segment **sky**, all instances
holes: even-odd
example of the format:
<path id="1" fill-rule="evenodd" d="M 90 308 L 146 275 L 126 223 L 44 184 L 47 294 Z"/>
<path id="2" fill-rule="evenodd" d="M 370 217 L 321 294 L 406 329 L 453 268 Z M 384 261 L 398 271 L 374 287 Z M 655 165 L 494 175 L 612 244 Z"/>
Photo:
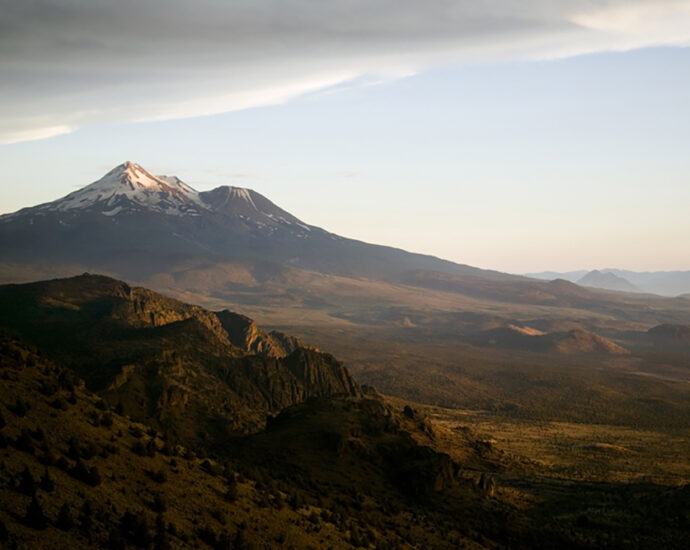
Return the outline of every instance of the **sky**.
<path id="1" fill-rule="evenodd" d="M 462 263 L 516 273 L 612 267 L 636 270 L 690 269 L 690 105 L 690 0 L 472 0 L 380 0 L 339 2 L 302 0 L 203 1 L 0 0 L 0 213 L 53 200 L 93 181 L 127 159 L 156 174 L 176 175 L 200 191 L 224 184 L 253 188 L 306 222 L 345 236 L 431 254 Z"/>

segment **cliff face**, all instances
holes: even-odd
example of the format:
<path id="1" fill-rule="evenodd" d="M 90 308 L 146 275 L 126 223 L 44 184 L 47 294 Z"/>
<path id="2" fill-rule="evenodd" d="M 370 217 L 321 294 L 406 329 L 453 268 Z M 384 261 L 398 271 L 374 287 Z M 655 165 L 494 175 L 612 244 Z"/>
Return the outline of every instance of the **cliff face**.
<path id="1" fill-rule="evenodd" d="M 101 276 L 83 275 L 75 278 L 0 287 L 0 326 L 39 347 L 46 355 L 67 365 L 86 382 L 87 386 L 115 404 L 120 403 L 126 413 L 135 418 L 145 419 L 190 443 L 211 438 L 221 441 L 229 435 L 255 431 L 262 428 L 268 415 L 315 396 L 358 395 L 360 390 L 344 366 L 333 357 L 306 346 L 297 339 L 278 333 L 265 333 L 251 319 L 228 311 L 216 313 L 171 299 L 143 288 L 132 288 L 120 281 Z"/>
<path id="2" fill-rule="evenodd" d="M 335 394 L 354 395 L 359 394 L 359 389 L 343 364 L 330 355 L 302 347 L 298 347 L 295 351 L 285 358 L 284 365 L 293 375 L 297 379 L 301 381 L 304 389 L 304 398 L 315 396 L 326 396 Z"/>
<path id="3" fill-rule="evenodd" d="M 226 310 L 224 310 L 215 314 L 233 345 L 245 351 L 277 358 L 286 357 L 299 348 L 317 349 L 313 347 L 305 345 L 299 338 L 293 337 L 277 331 L 265 332 L 258 327 L 252 319 L 243 315 Z"/>

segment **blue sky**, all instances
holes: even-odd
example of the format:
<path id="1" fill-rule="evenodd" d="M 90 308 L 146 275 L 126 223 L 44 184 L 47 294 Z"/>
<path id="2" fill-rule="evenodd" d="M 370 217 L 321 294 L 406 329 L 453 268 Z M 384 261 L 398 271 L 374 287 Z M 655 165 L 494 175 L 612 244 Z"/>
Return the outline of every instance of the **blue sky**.
<path id="1" fill-rule="evenodd" d="M 690 184 L 690 107 L 690 48 L 677 36 L 677 46 L 658 46 L 651 30 L 634 21 L 624 42 L 599 45 L 603 39 L 587 35 L 536 51 L 534 29 L 526 32 L 529 53 L 514 55 L 505 52 L 517 40 L 512 33 L 497 54 L 476 53 L 462 45 L 453 56 L 436 54 L 412 61 L 404 56 L 375 65 L 337 62 L 343 54 L 331 54 L 307 80 L 286 92 L 287 81 L 276 81 L 277 94 L 246 91 L 247 102 L 210 108 L 230 111 L 205 116 L 177 117 L 201 112 L 217 100 L 198 93 L 182 111 L 156 113 L 156 121 L 139 122 L 141 113 L 127 108 L 144 96 L 143 108 L 170 99 L 158 89 L 168 82 L 164 78 L 141 89 L 117 82 L 95 86 L 89 100 L 104 105 L 97 116 L 83 118 L 75 125 L 69 80 L 52 80 L 39 91 L 26 83 L 27 95 L 46 100 L 46 128 L 69 127 L 69 131 L 45 139 L 29 115 L 16 117 L 17 128 L 5 133 L 16 142 L 0 145 L 0 211 L 5 212 L 57 198 L 98 178 L 118 163 L 131 159 L 156 174 L 175 174 L 200 191 L 224 184 L 253 188 L 305 221 L 346 236 L 432 254 L 463 263 L 513 272 L 611 267 L 639 270 L 690 269 Z M 316 46 L 308 44 L 292 56 L 299 61 Z M 196 78 L 193 68 L 187 68 L 180 77 Z M 31 104 L 18 101 L 17 113 Z M 489 44 L 502 42 L 491 32 Z M 362 47 L 358 41 L 346 52 Z M 36 70 L 35 79 L 48 77 Z M 22 91 L 17 84 L 10 97 Z"/>

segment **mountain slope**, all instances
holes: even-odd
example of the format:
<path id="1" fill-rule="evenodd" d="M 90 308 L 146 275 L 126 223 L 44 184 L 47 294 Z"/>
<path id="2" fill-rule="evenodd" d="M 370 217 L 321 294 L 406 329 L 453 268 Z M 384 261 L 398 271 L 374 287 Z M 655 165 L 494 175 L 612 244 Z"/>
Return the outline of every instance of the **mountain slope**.
<path id="1" fill-rule="evenodd" d="M 0 333 L 0 547 L 68 549 L 97 548 L 209 549 L 288 548 L 352 548 L 366 546 L 365 539 L 378 547 L 410 548 L 423 546 L 450 550 L 459 546 L 482 548 L 469 537 L 505 535 L 484 522 L 485 514 L 498 514 L 502 507 L 492 503 L 470 482 L 465 482 L 458 505 L 458 465 L 443 454 L 415 442 L 409 434 L 416 426 L 399 421 L 400 414 L 383 404 L 380 397 L 323 399 L 301 404 L 272 422 L 273 428 L 261 438 L 233 438 L 234 458 L 218 460 L 198 456 L 166 435 L 118 413 L 76 379 L 68 369 L 49 361 L 37 350 Z M 389 455 L 394 448 L 406 451 L 402 457 L 418 457 L 404 467 L 416 490 L 443 504 L 446 499 L 456 503 L 450 511 L 426 510 L 410 499 L 409 485 L 391 478 L 390 472 L 369 467 L 376 459 L 394 461 Z M 370 457 L 363 457 L 353 445 L 346 445 L 338 452 L 343 459 L 335 477 L 324 459 L 333 455 L 323 430 L 329 424 L 349 434 L 365 433 L 359 440 L 373 443 Z M 310 474 L 341 481 L 342 485 L 320 486 L 310 482 Z M 440 464 L 449 475 L 445 485 L 430 483 L 438 478 Z M 286 471 L 289 464 L 299 463 L 304 476 Z M 222 448 L 206 442 L 205 453 L 222 453 Z M 356 488 L 348 474 L 355 469 L 361 484 Z M 462 525 L 448 522 L 461 511 Z M 280 434 L 289 428 L 289 440 Z M 376 443 L 385 444 L 387 449 L 377 449 Z M 452 498 L 443 493 L 454 489 Z M 290 422 L 307 417 L 308 422 Z"/>
<path id="2" fill-rule="evenodd" d="M 297 548 L 333 546 L 337 548 L 351 548 L 347 531 L 326 522 L 318 531 L 305 528 L 310 511 L 320 514 L 323 510 L 315 505 L 283 505 L 285 493 L 276 488 L 262 488 L 257 480 L 237 473 L 250 468 L 238 463 L 230 465 L 199 457 L 150 427 L 122 416 L 73 378 L 70 371 L 47 360 L 34 349 L 0 334 L 0 441 L 2 452 L 0 475 L 0 548 L 49 548 L 59 550 L 110 548 L 259 548 L 278 543 Z M 33 514 L 27 514 L 33 499 L 37 504 Z M 281 502 L 280 508 L 265 503 Z"/>
<path id="3" fill-rule="evenodd" d="M 0 251 L 4 262 L 35 264 L 45 262 L 77 263 L 92 270 L 109 271 L 127 279 L 142 280 L 150 270 L 161 272 L 184 257 L 202 257 L 215 262 L 221 259 L 267 260 L 326 273 L 395 278 L 402 272 L 415 269 L 430 269 L 492 277 L 498 274 L 418 254 L 343 238 L 301 221 L 252 190 L 227 186 L 199 193 L 173 176 L 153 176 L 137 164 L 127 162 L 110 171 L 101 179 L 56 201 L 0 216 Z"/>
<path id="4" fill-rule="evenodd" d="M 223 447 L 207 443 L 200 450 L 219 457 L 199 456 L 159 431 L 122 415 L 90 391 L 64 367 L 47 360 L 43 352 L 0 334 L 0 544 L 1 548 L 110 549 L 136 548 L 171 549 L 323 548 L 440 549 L 471 548 L 600 548 L 603 542 L 615 548 L 681 548 L 686 539 L 688 484 L 658 485 L 649 481 L 623 483 L 581 480 L 577 471 L 555 477 L 540 477 L 549 463 L 525 461 L 502 451 L 502 441 L 478 439 L 464 414 L 460 424 L 439 425 L 409 405 L 394 406 L 371 390 L 362 396 L 310 400 L 282 411 L 262 433 L 225 440 Z M 626 449 L 601 444 L 582 450 L 567 447 L 568 456 L 597 449 Z M 602 471 L 601 455 L 592 457 L 598 471 Z M 561 434 L 553 439 L 560 448 L 567 439 Z M 544 422 L 535 428 L 543 440 Z"/>
<path id="5" fill-rule="evenodd" d="M 278 335 L 270 336 L 258 331 L 248 343 L 245 334 L 227 322 L 230 312 L 218 314 L 164 297 L 146 289 L 132 288 L 120 281 L 100 276 L 85 275 L 73 278 L 23 285 L 0 286 L 0 326 L 38 346 L 53 359 L 67 365 L 86 382 L 87 386 L 115 403 L 121 403 L 125 411 L 133 417 L 147 419 L 189 444 L 198 444 L 205 439 L 221 440 L 231 433 L 243 433 L 261 428 L 268 415 L 314 396 L 357 395 L 360 390 L 343 365 L 330 355 L 302 346 L 299 341 Z"/>
<path id="6" fill-rule="evenodd" d="M 468 310 L 485 314 L 487 310 L 510 310 L 505 316 L 517 321 L 525 308 L 514 305 L 543 308 L 540 317 L 567 315 L 570 320 L 588 319 L 587 330 L 598 331 L 600 322 L 622 328 L 647 328 L 662 323 L 687 324 L 690 313 L 688 301 L 586 288 L 561 280 L 547 282 L 475 268 L 419 254 L 341 237 L 303 222 L 252 190 L 227 186 L 199 193 L 173 176 L 153 176 L 137 164 L 126 163 L 110 171 L 104 178 L 59 200 L 0 217 L 0 281 L 19 282 L 86 272 L 99 272 L 216 309 L 241 307 L 253 316 L 266 314 L 285 319 L 305 318 L 320 323 L 343 319 L 375 319 L 389 307 L 399 305 L 428 312 L 430 301 L 444 308 Z"/>

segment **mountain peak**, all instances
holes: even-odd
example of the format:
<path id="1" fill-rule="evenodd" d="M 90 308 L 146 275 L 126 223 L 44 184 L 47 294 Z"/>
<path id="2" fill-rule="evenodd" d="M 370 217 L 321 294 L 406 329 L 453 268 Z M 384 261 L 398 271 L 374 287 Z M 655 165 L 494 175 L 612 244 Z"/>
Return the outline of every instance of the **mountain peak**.
<path id="1" fill-rule="evenodd" d="M 114 168 L 96 183 L 101 182 L 105 182 L 110 183 L 115 180 L 123 184 L 132 184 L 139 187 L 150 187 L 148 188 L 169 184 L 167 182 L 158 177 L 153 175 L 138 164 L 130 161 L 127 161 Z"/>
<path id="2" fill-rule="evenodd" d="M 128 180 L 146 186 L 154 185 L 159 179 L 146 170 L 139 164 L 130 161 L 126 161 L 107 173 L 105 177 L 110 175 L 123 177 Z"/>
<path id="3" fill-rule="evenodd" d="M 107 216 L 111 216 L 145 210 L 174 215 L 198 215 L 198 209 L 204 207 L 196 191 L 176 178 L 155 176 L 136 163 L 127 161 L 112 169 L 100 179 L 54 202 L 44 205 L 43 209 L 62 212 L 77 210 L 95 210 Z"/>
<path id="4" fill-rule="evenodd" d="M 592 270 L 584 276 L 576 281 L 578 285 L 599 288 L 607 290 L 611 290 L 629 292 L 638 292 L 639 290 L 627 280 L 612 273 L 607 271 L 603 272 L 598 270 Z"/>
<path id="5" fill-rule="evenodd" d="M 222 205 L 234 200 L 239 199 L 249 204 L 256 210 L 258 210 L 251 195 L 256 193 L 250 189 L 246 188 L 224 185 L 214 189 L 211 193 L 214 193 L 217 201 Z"/>
<path id="6" fill-rule="evenodd" d="M 253 220 L 267 228 L 275 228 L 279 226 L 290 226 L 301 232 L 309 232 L 313 229 L 288 212 L 282 209 L 261 194 L 251 189 L 225 185 L 199 194 L 200 198 L 208 208 L 228 216 L 235 216 L 247 220 Z"/>

